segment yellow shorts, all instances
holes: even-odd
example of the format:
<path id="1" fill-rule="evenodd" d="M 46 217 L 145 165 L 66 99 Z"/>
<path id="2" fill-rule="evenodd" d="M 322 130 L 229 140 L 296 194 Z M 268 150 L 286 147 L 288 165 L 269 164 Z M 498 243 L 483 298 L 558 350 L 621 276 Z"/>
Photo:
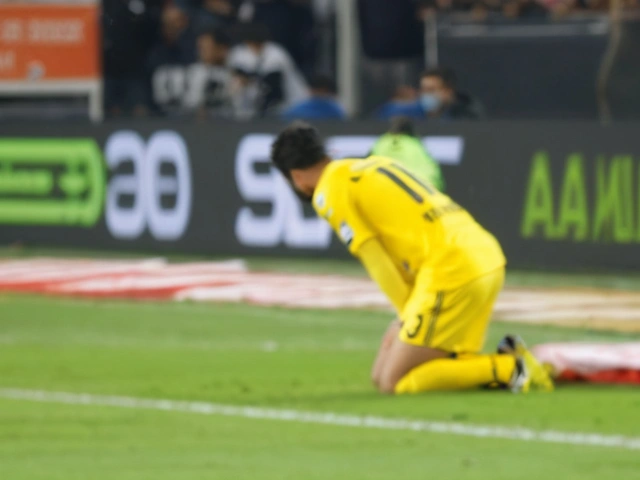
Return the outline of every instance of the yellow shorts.
<path id="1" fill-rule="evenodd" d="M 475 353 L 481 351 L 484 344 L 487 329 L 496 299 L 503 286 L 505 273 L 503 267 L 453 290 L 434 292 L 416 285 L 402 313 L 401 319 L 403 323 L 399 336 L 400 340 L 408 344 L 433 348 L 456 353 Z"/>

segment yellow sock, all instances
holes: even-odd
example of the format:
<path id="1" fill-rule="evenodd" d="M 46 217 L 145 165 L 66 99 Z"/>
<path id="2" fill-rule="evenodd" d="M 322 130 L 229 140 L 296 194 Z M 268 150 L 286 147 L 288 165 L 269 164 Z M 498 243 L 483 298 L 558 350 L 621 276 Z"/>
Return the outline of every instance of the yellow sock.
<path id="1" fill-rule="evenodd" d="M 416 393 L 427 391 L 458 390 L 472 389 L 495 384 L 507 384 L 511 378 L 515 367 L 515 359 L 512 355 L 500 354 L 490 355 L 466 355 L 455 358 L 445 358 L 430 361 L 416 367 L 404 376 L 397 384 L 395 388 L 395 394 Z"/>

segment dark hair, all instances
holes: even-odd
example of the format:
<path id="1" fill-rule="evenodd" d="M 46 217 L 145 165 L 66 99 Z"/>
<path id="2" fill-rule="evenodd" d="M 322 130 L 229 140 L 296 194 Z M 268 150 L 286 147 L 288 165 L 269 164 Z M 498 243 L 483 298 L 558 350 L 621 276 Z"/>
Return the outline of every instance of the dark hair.
<path id="1" fill-rule="evenodd" d="M 293 169 L 305 169 L 313 166 L 320 162 L 327 157 L 322 140 L 317 130 L 308 123 L 300 121 L 296 121 L 289 126 L 279 134 L 272 146 L 271 153 L 271 159 L 274 165 L 288 178 L 290 178 L 289 172 Z"/>
<path id="2" fill-rule="evenodd" d="M 334 94 L 337 92 L 336 83 L 334 79 L 330 75 L 319 73 L 312 75 L 309 81 L 309 85 L 311 89 L 325 91 Z"/>
<path id="3" fill-rule="evenodd" d="M 453 90 L 455 90 L 457 86 L 457 78 L 455 73 L 452 69 L 445 67 L 435 67 L 426 70 L 421 76 L 421 78 L 428 77 L 436 77 L 440 78 L 445 86 Z"/>
<path id="4" fill-rule="evenodd" d="M 212 37 L 217 44 L 229 47 L 232 45 L 232 40 L 228 32 L 224 29 L 217 27 L 206 26 L 200 29 L 197 36 L 208 36 Z"/>
<path id="5" fill-rule="evenodd" d="M 395 134 L 402 134 L 410 136 L 415 136 L 415 132 L 413 123 L 411 119 L 405 116 L 395 116 L 391 118 L 390 127 L 388 133 Z"/>

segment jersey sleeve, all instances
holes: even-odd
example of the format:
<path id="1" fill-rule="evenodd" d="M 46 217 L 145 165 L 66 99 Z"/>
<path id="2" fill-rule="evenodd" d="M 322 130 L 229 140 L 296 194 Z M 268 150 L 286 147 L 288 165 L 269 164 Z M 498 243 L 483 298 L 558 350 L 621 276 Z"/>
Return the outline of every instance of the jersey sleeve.
<path id="1" fill-rule="evenodd" d="M 362 217 L 354 202 L 352 190 L 345 188 L 342 188 L 319 192 L 315 195 L 313 201 L 313 205 L 318 215 L 327 220 L 336 234 L 354 256 L 358 256 L 358 253 L 362 245 L 376 236 L 375 232 L 370 226 Z"/>
<path id="2" fill-rule="evenodd" d="M 382 291 L 394 306 L 399 315 L 402 311 L 407 300 L 410 294 L 410 287 L 395 266 L 382 245 L 376 238 L 369 238 L 359 249 L 358 257 L 370 276 L 377 284 Z"/>

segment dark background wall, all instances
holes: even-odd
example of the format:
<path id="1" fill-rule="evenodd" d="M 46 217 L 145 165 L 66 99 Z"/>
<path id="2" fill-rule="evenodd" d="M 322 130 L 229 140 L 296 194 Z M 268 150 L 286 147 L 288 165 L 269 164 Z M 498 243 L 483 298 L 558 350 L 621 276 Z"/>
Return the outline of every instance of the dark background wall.
<path id="1" fill-rule="evenodd" d="M 15 161 L 2 144 L 11 138 L 86 138 L 93 139 L 107 161 L 105 180 L 106 201 L 98 218 L 90 225 L 78 225 L 60 218 L 44 222 L 8 220 L 16 210 L 35 201 L 72 202 L 57 190 L 38 193 L 19 191 L 0 181 L 0 243 L 115 249 L 128 251 L 202 253 L 216 255 L 283 255 L 345 257 L 344 249 L 313 214 L 296 203 L 281 177 L 268 167 L 268 148 L 272 137 L 283 124 L 178 124 L 161 122 L 104 124 L 100 126 L 62 124 L 5 126 L 0 141 L 0 180 L 10 172 L 22 172 L 23 181 L 32 172 L 56 170 L 58 179 L 68 165 L 43 165 L 36 153 L 32 161 Z M 436 154 L 442 161 L 450 194 L 500 239 L 512 267 L 567 270 L 640 268 L 640 149 L 639 124 L 629 124 L 606 128 L 592 123 L 493 123 L 432 126 L 421 134 L 441 142 Z M 372 137 L 383 132 L 385 125 L 373 122 L 319 125 L 336 155 L 365 155 Z"/>

